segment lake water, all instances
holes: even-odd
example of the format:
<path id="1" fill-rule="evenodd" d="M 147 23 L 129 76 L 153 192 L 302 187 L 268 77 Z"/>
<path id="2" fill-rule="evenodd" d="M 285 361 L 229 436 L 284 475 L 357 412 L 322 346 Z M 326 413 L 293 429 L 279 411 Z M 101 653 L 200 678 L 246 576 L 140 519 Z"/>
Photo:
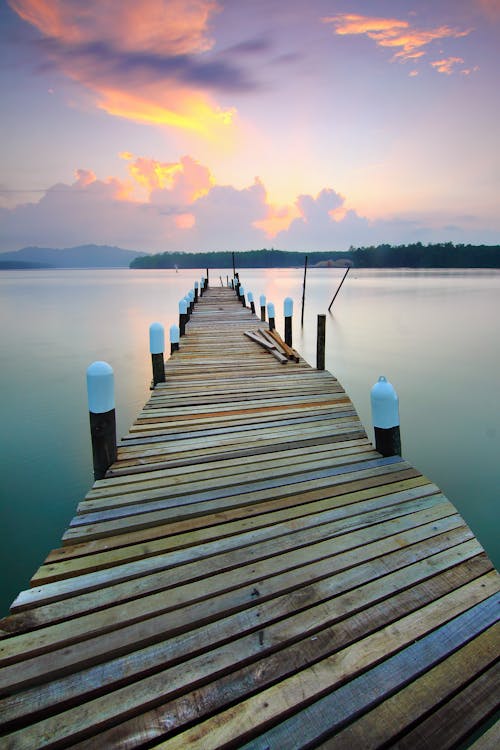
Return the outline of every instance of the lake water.
<path id="1" fill-rule="evenodd" d="M 87 365 L 102 358 L 114 366 L 118 432 L 124 435 L 147 399 L 151 373 L 148 332 L 150 323 L 159 320 L 167 327 L 178 319 L 178 301 L 203 271 L 67 271 L 0 271 L 0 310 L 2 349 L 0 388 L 2 403 L 0 511 L 1 557 L 0 613 L 7 613 L 8 606 L 52 548 L 57 547 L 77 505 L 93 482 L 85 378 Z M 402 450 L 404 457 L 440 486 L 464 516 L 496 564 L 500 568 L 498 538 L 500 468 L 500 271 L 455 271 L 351 270 L 327 318 L 326 367 L 342 381 L 371 437 L 369 389 L 382 373 L 396 386 L 400 400 Z M 289 295 L 295 300 L 293 345 L 315 366 L 317 314 L 326 312 L 344 269 L 308 269 L 304 327 L 299 326 L 303 273 L 302 269 L 250 270 L 240 272 L 241 283 L 257 300 L 262 293 L 275 303 L 277 329 L 282 331 L 282 300 Z M 211 284 L 218 284 L 230 271 L 210 271 Z"/>

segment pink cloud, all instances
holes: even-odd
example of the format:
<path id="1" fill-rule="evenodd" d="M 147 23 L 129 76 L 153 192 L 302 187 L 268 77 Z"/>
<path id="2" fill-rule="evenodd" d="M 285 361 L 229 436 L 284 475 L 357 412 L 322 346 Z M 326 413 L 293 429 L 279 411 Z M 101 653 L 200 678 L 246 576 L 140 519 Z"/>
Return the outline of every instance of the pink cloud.
<path id="1" fill-rule="evenodd" d="M 439 240 L 478 241 L 477 225 L 470 219 L 463 219 L 465 229 L 455 220 L 453 226 L 439 225 L 435 218 L 427 224 L 421 220 L 398 218 L 383 220 L 369 220 L 347 205 L 343 195 L 330 188 L 325 188 L 316 195 L 301 194 L 292 206 L 277 207 L 270 205 L 265 185 L 258 179 L 243 189 L 216 184 L 207 168 L 187 155 L 172 164 L 128 155 L 128 161 L 146 182 L 148 194 L 140 200 L 133 191 L 136 179 L 120 180 L 114 177 L 100 179 L 89 169 L 78 169 L 71 184 L 56 184 L 49 188 L 38 202 L 19 205 L 13 209 L 0 211 L 1 250 L 12 250 L 28 245 L 63 247 L 84 244 L 107 244 L 145 251 L 245 250 L 271 246 L 292 250 L 345 250 L 351 245 Z M 282 221 L 273 225 L 268 223 L 275 214 Z M 498 235 L 491 228 L 491 240 Z"/>
<path id="2" fill-rule="evenodd" d="M 372 40 L 379 46 L 395 50 L 391 61 L 400 61 L 404 62 L 422 57 L 426 53 L 424 49 L 433 41 L 463 37 L 471 33 L 471 29 L 461 30 L 445 25 L 430 29 L 419 29 L 412 27 L 410 22 L 394 18 L 372 17 L 355 14 L 338 14 L 323 18 L 323 22 L 332 25 L 337 35 L 365 35 Z"/>
<path id="3" fill-rule="evenodd" d="M 456 66 L 463 64 L 464 62 L 463 58 L 457 57 L 450 57 L 431 62 L 431 66 L 439 72 L 447 75 L 451 75 L 455 70 Z"/>
<path id="4" fill-rule="evenodd" d="M 86 87 L 95 97 L 95 105 L 109 114 L 143 123 L 171 127 L 191 131 L 205 138 L 220 139 L 234 119 L 235 111 L 231 108 L 223 109 L 212 99 L 211 88 L 249 85 L 240 70 L 205 57 L 215 44 L 210 31 L 211 20 L 220 9 L 216 0 L 143 0 L 136 2 L 89 0 L 83 4 L 80 0 L 9 0 L 12 9 L 24 20 L 38 29 L 45 39 L 44 49 L 52 63 L 68 77 Z"/>

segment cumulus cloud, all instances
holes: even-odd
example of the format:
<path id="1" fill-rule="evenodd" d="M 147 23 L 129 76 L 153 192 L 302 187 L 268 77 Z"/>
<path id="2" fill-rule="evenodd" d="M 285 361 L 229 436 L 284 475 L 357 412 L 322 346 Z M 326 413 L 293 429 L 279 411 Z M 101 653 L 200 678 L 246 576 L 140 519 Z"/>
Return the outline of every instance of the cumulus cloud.
<path id="1" fill-rule="evenodd" d="M 407 21 L 394 18 L 372 17 L 355 14 L 338 14 L 322 19 L 324 23 L 332 25 L 337 35 L 365 35 L 374 41 L 378 46 L 391 49 L 395 52 L 390 60 L 404 62 L 417 60 L 426 54 L 428 45 L 437 40 L 454 39 L 466 36 L 471 33 L 471 29 L 462 30 L 445 25 L 429 29 L 419 29 L 414 27 Z M 449 72 L 439 70 L 439 66 L 434 68 L 439 72 Z"/>
<path id="2" fill-rule="evenodd" d="M 221 7 L 215 0 L 118 0 L 89 0 L 85 3 L 75 0 L 9 0 L 12 9 L 27 22 L 36 27 L 42 36 L 40 45 L 50 62 L 69 77 L 83 85 L 95 95 L 97 105 L 110 114 L 145 123 L 171 126 L 196 132 L 205 137 L 215 137 L 233 121 L 235 110 L 221 108 L 213 98 L 213 92 L 222 91 L 232 92 L 252 89 L 255 84 L 232 57 L 218 57 L 213 54 L 214 41 L 210 33 L 210 22 Z"/>
<path id="3" fill-rule="evenodd" d="M 145 251 L 245 250 L 270 246 L 299 251 L 318 250 L 322 251 L 345 250 L 351 245 L 439 240 L 478 241 L 477 227 L 473 219 L 462 217 L 462 224 L 453 217 L 453 228 L 449 216 L 439 223 L 435 218 L 427 223 L 408 217 L 372 221 L 347 206 L 344 196 L 329 187 L 322 190 L 315 196 L 306 194 L 298 196 L 293 206 L 274 206 L 270 203 L 265 185 L 257 178 L 247 187 L 241 189 L 216 183 L 208 168 L 187 155 L 175 162 L 164 162 L 124 153 L 130 170 L 126 180 L 113 177 L 100 180 L 92 170 L 78 169 L 71 184 L 58 183 L 49 188 L 37 203 L 28 203 L 0 211 L 0 250 L 6 251 L 29 245 L 61 247 L 83 244 L 107 244 Z M 490 238 L 483 232 L 481 241 L 495 241 L 493 230 Z"/>

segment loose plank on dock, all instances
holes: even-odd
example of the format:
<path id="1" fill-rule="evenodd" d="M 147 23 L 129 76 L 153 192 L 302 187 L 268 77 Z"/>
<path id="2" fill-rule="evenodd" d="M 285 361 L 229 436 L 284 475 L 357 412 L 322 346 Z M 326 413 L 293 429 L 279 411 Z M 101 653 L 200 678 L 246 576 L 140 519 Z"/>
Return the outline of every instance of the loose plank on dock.
<path id="1" fill-rule="evenodd" d="M 264 324 L 238 302 L 232 289 L 211 287 L 197 304 L 179 348 L 165 363 L 166 382 L 158 384 L 129 432 L 119 444 L 117 460 L 81 501 L 59 548 L 52 551 L 34 575 L 29 590 L 20 593 L 0 627 L 0 747 L 5 748 L 124 748 L 288 750 L 294 748 L 452 748 L 484 726 L 488 730 L 475 744 L 479 750 L 497 745 L 498 725 L 489 726 L 498 708 L 500 579 L 477 539 L 439 488 L 400 457 L 384 458 L 374 450 L 347 395 L 332 374 L 313 370 L 303 359 L 282 364 L 244 332 L 261 330 Z"/>

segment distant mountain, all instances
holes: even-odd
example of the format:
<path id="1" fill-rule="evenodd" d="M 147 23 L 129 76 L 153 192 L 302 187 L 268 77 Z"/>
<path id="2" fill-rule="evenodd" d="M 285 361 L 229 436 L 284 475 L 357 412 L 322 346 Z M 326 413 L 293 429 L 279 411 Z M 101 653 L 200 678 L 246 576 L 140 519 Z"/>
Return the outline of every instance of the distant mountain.
<path id="1" fill-rule="evenodd" d="M 133 259 L 148 255 L 147 253 L 122 249 L 118 247 L 102 245 L 84 245 L 75 247 L 62 249 L 31 247 L 26 247 L 19 250 L 0 254 L 0 268 L 11 268 L 15 267 L 20 268 L 33 267 L 44 268 L 117 268 L 128 267 Z"/>

